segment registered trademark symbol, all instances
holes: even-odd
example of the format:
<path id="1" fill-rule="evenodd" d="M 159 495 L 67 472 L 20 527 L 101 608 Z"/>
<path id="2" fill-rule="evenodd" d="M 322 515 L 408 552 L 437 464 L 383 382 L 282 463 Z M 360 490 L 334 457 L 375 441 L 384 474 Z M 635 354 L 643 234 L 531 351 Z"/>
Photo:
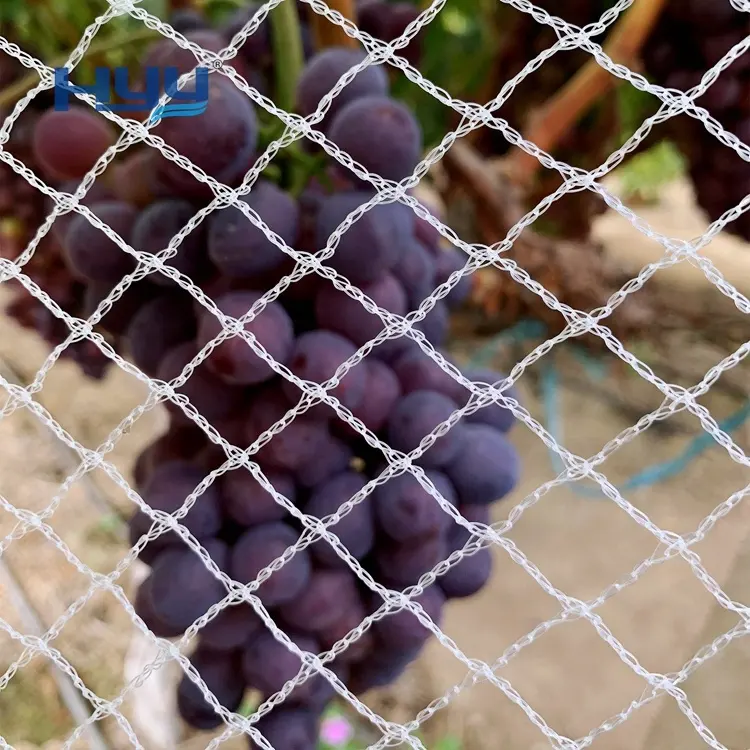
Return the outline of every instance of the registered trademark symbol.
<path id="1" fill-rule="evenodd" d="M 216 69 L 220 69 L 223 65 L 222 61 L 218 60 L 214 60 L 211 64 Z"/>

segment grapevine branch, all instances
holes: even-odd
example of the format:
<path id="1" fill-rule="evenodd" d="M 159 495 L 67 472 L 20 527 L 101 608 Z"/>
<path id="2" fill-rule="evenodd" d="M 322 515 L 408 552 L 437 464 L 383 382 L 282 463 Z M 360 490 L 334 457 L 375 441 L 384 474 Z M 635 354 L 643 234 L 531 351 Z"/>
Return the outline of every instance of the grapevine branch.
<path id="1" fill-rule="evenodd" d="M 334 46 L 340 46 L 352 48 L 357 48 L 358 44 L 357 40 L 347 35 L 343 28 L 330 22 L 324 17 L 313 11 L 309 20 L 317 50 Z M 356 21 L 356 10 L 354 0 L 328 0 L 327 4 L 330 9 L 338 11 L 342 16 L 351 21 Z"/>
<path id="2" fill-rule="evenodd" d="M 575 125 L 583 114 L 603 95 L 620 82 L 598 63 L 596 59 L 591 58 L 565 86 L 547 102 L 531 120 L 528 130 L 523 136 L 549 154 Z M 634 4 L 618 22 L 604 48 L 608 56 L 616 62 L 632 66 L 666 4 L 666 0 L 650 0 L 650 2 Z M 511 158 L 510 167 L 514 178 L 524 185 L 529 184 L 541 165 L 536 157 L 518 149 Z"/>

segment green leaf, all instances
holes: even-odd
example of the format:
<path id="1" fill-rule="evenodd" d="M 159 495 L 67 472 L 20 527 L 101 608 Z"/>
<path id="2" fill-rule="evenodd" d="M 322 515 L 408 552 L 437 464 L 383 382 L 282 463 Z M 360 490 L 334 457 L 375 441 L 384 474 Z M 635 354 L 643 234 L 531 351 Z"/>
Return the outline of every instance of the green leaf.
<path id="1" fill-rule="evenodd" d="M 437 742 L 434 746 L 434 750 L 461 750 L 461 744 L 459 739 L 455 737 L 448 735 Z"/>
<path id="2" fill-rule="evenodd" d="M 614 172 L 620 180 L 625 195 L 631 199 L 635 198 L 648 202 L 657 201 L 662 188 L 685 174 L 686 164 L 684 157 L 674 143 L 664 140 L 650 149 L 632 158 Z"/>

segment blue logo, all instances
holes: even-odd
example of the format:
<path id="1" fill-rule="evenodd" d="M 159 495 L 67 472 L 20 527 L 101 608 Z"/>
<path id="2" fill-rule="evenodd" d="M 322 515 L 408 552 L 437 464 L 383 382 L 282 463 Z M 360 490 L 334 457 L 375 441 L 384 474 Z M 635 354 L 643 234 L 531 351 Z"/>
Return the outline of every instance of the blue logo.
<path id="1" fill-rule="evenodd" d="M 78 86 L 70 83 L 68 68 L 55 68 L 54 110 L 67 111 L 71 94 L 86 93 L 93 95 L 97 101 L 96 110 L 122 113 L 153 111 L 146 124 L 155 125 L 162 119 L 169 117 L 188 117 L 202 114 L 208 106 L 208 69 L 204 67 L 195 68 L 195 90 L 178 90 L 177 85 L 179 74 L 176 67 L 161 68 L 148 66 L 144 71 L 143 84 L 138 90 L 130 90 L 128 69 L 124 67 L 114 67 L 114 87 L 110 86 L 112 69 L 98 66 L 95 71 L 95 83 L 90 86 Z M 172 98 L 168 103 L 157 106 L 162 89 L 161 73 L 163 73 L 163 91 Z M 120 101 L 112 102 L 109 97 L 112 89 Z"/>

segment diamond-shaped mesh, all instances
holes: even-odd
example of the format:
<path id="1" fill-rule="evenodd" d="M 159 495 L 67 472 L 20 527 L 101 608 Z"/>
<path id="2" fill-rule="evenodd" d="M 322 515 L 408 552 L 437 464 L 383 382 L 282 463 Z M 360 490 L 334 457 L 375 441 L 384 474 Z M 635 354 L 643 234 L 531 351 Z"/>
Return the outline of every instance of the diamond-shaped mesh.
<path id="1" fill-rule="evenodd" d="M 306 118 L 282 110 L 246 83 L 230 64 L 239 47 L 281 0 L 269 1 L 226 50 L 218 54 L 202 50 L 131 0 L 109 0 L 109 8 L 87 29 L 66 66 L 75 67 L 102 25 L 126 13 L 194 52 L 200 63 L 212 67 L 285 125 L 284 134 L 267 148 L 237 190 L 218 183 L 139 123 L 103 112 L 123 133 L 71 195 L 53 190 L 1 147 L 0 159 L 55 202 L 54 209 L 17 261 L 0 259 L 1 280 L 15 279 L 71 328 L 69 338 L 52 352 L 27 388 L 0 377 L 8 396 L 0 417 L 25 407 L 77 456 L 78 463 L 42 513 L 19 509 L 8 498 L 0 497 L 0 509 L 16 517 L 16 526 L 0 543 L 0 555 L 31 530 L 45 536 L 80 574 L 90 579 L 90 588 L 43 635 L 25 635 L 1 618 L 0 629 L 24 648 L 21 655 L 0 678 L 0 689 L 39 653 L 53 661 L 91 704 L 91 715 L 70 734 L 64 747 L 71 747 L 94 722 L 112 716 L 134 747 L 142 745 L 121 709 L 124 700 L 159 666 L 176 659 L 225 721 L 227 729 L 208 745 L 212 749 L 239 732 L 249 734 L 262 748 L 272 747 L 255 729 L 256 721 L 312 674 L 323 673 L 339 695 L 383 733 L 373 748 L 402 743 L 424 748 L 415 731 L 467 687 L 488 680 L 518 706 L 554 747 L 579 750 L 626 721 L 635 710 L 665 693 L 670 695 L 707 745 L 724 749 L 694 710 L 680 685 L 701 664 L 748 630 L 748 609 L 729 599 L 691 548 L 745 497 L 747 487 L 718 506 L 692 534 L 679 535 L 662 529 L 632 504 L 596 469 L 609 455 L 657 421 L 687 409 L 736 462 L 748 467 L 749 459 L 698 400 L 724 372 L 742 361 L 750 349 L 747 343 L 710 370 L 702 381 L 688 390 L 663 381 L 616 339 L 604 322 L 619 304 L 662 268 L 687 261 L 696 267 L 746 314 L 750 304 L 700 252 L 730 222 L 750 207 L 748 198 L 690 243 L 661 235 L 629 209 L 600 182 L 658 124 L 678 115 L 691 116 L 748 162 L 750 149 L 694 102 L 750 44 L 750 37 L 735 47 L 687 94 L 649 84 L 641 75 L 611 60 L 593 38 L 604 33 L 636 0 L 620 0 L 594 24 L 578 29 L 523 0 L 498 0 L 557 30 L 558 42 L 529 63 L 486 105 L 458 100 L 424 77 L 398 53 L 443 7 L 447 0 L 436 0 L 390 45 L 371 38 L 320 0 L 304 0 L 315 11 L 360 41 L 369 54 L 321 102 L 318 111 Z M 154 523 L 149 539 L 171 528 L 226 586 L 227 598 L 213 607 L 175 644 L 152 635 L 136 613 L 118 582 L 148 540 L 144 539 L 108 574 L 97 573 L 81 561 L 49 523 L 69 489 L 95 469 L 105 473 Z M 662 107 L 598 168 L 589 172 L 562 163 L 524 139 L 495 113 L 519 83 L 557 52 L 576 48 L 589 52 L 610 74 L 660 99 Z M 665 253 L 614 294 L 605 306 L 588 313 L 564 305 L 504 254 L 518 236 L 566 192 L 593 190 L 639 231 L 662 245 Z M 587 459 L 569 452 L 515 400 L 502 395 L 527 369 L 559 343 L 587 332 L 599 336 L 610 350 L 663 393 L 663 404 Z M 586 477 L 595 481 L 606 496 L 659 542 L 655 553 L 591 601 L 581 601 L 556 588 L 506 535 L 524 513 L 553 488 Z M 441 495 L 415 460 L 458 420 L 493 401 L 507 407 L 563 461 L 564 471 L 526 497 L 503 523 L 492 526 L 467 522 Z M 482 125 L 500 131 L 506 139 L 561 175 L 564 183 L 541 202 L 492 247 L 465 243 L 407 194 L 458 139 Z M 413 327 L 466 275 L 489 265 L 497 266 L 566 318 L 565 331 L 540 345 L 518 363 L 500 388 L 469 382 Z M 626 665 L 649 684 L 641 698 L 576 741 L 558 734 L 498 671 L 523 649 L 556 624 L 585 618 Z M 369 173 L 316 130 L 333 99 L 360 70 L 378 62 L 395 66 L 412 82 L 462 116 L 459 125 L 418 165 L 412 176 L 396 185 Z M 469 658 L 430 618 L 415 599 L 436 578 L 467 555 L 490 544 L 499 547 L 560 605 L 560 614 L 526 634 L 492 664 Z M 404 318 L 381 309 L 340 274 L 324 264 L 351 223 L 377 203 L 404 202 L 470 257 L 468 263 Z M 454 520 L 472 532 L 469 542 L 404 592 L 390 590 L 376 582 L 328 529 L 390 477 L 408 470 Z M 340 379 L 379 343 L 399 335 L 410 336 L 441 368 L 471 391 L 473 397 L 408 455 L 395 451 L 373 434 L 331 394 Z M 638 580 L 647 570 L 680 555 L 720 606 L 737 614 L 742 622 L 701 650 L 675 674 L 651 674 L 613 634 L 596 609 L 611 596 Z M 351 693 L 328 667 L 333 657 L 391 611 L 408 608 L 466 668 L 466 677 L 404 725 L 386 721 Z M 321 520 L 307 516 L 275 490 L 252 456 L 292 420 L 322 401 L 387 458 L 388 468 L 333 515 Z M 309 273 L 324 276 L 382 320 L 386 327 L 321 386 L 301 380 L 272 358 L 243 326 L 288 287 Z M 277 152 L 304 136 L 377 189 L 374 197 L 350 215 L 315 257 L 298 252 L 273 233 L 240 197 L 248 192 Z M 159 256 L 146 255 L 130 247 L 80 201 L 117 153 L 143 141 L 210 187 L 215 199 L 195 215 Z M 254 593 L 260 583 L 301 549 L 324 537 L 367 587 L 381 596 L 384 604 L 327 653 L 305 654 L 279 629 Z M 117 354 L 93 327 L 129 285 L 156 271 L 168 276 L 221 321 L 222 331 L 175 380 L 167 383 L 149 378 Z M 243 465 L 305 528 L 298 542 L 245 587 L 227 577 L 180 521 L 204 490 L 221 475 Z M 194 633 L 226 607 L 244 599 L 251 603 L 275 637 L 303 659 L 299 675 L 248 718 L 224 710 L 181 651 Z M 233 204 L 280 249 L 299 262 L 295 271 L 266 292 L 241 321 L 228 318 L 191 280 L 166 264 L 186 236 L 214 210 Z M 306 397 L 245 451 L 230 445 L 176 389 L 224 338 L 239 335 L 278 374 L 296 384 Z M 114 447 L 140 416 L 167 399 L 175 404 L 226 452 L 227 462 L 209 475 L 174 516 L 150 509 L 108 458 Z M 87 321 L 71 317 L 24 274 L 24 266 L 57 217 L 70 210 L 83 215 L 138 261 L 137 269 L 121 281 Z M 84 448 L 35 398 L 64 348 L 84 337 L 95 343 L 113 363 L 150 387 L 148 398 L 124 418 L 97 449 Z M 93 694 L 54 643 L 63 628 L 101 589 L 111 593 L 157 650 L 158 657 L 112 701 Z M 36 94 L 53 86 L 53 70 L 1 37 L 1 49 L 40 74 L 40 82 L 13 109 L 0 132 L 0 143 L 6 143 L 14 122 Z M 731 0 L 735 9 L 748 10 L 747 3 Z M 78 97 L 94 107 L 93 97 L 83 94 Z"/>

